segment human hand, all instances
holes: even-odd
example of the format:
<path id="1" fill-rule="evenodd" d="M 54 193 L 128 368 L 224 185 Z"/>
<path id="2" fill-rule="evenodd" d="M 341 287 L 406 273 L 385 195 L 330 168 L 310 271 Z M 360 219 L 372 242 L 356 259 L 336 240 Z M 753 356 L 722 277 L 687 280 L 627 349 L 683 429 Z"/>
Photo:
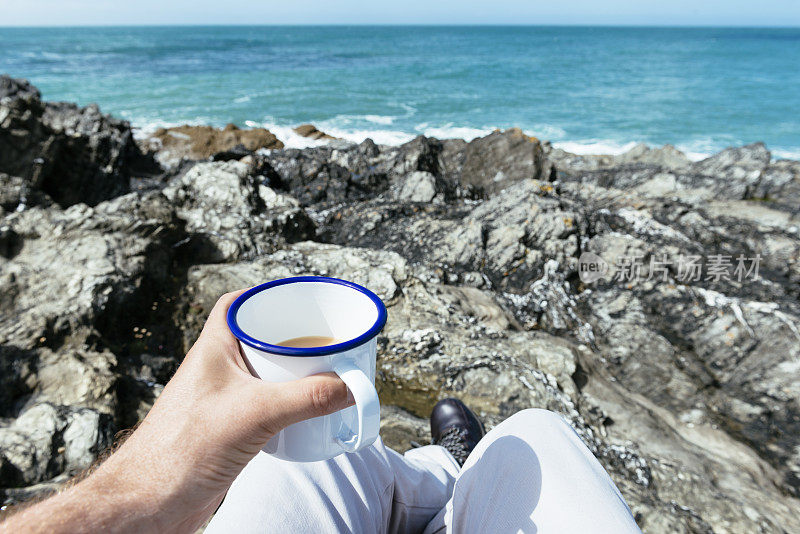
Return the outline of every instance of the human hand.
<path id="1" fill-rule="evenodd" d="M 354 404 L 346 386 L 334 373 L 326 373 L 291 382 L 275 383 L 264 382 L 250 374 L 240 352 L 238 342 L 229 331 L 225 318 L 228 308 L 242 290 L 221 297 L 211 312 L 200 336 L 139 427 L 93 474 L 65 493 L 19 513 L 2 525 L 27 520 L 17 525 L 27 530 L 84 530 L 120 530 L 195 531 L 213 513 L 236 476 L 272 436 L 288 425 L 313 417 L 329 414 Z M 79 523 L 67 524 L 73 515 Z M 61 507 L 61 513 L 55 512 L 53 507 Z M 47 524 L 48 519 L 60 522 Z"/>

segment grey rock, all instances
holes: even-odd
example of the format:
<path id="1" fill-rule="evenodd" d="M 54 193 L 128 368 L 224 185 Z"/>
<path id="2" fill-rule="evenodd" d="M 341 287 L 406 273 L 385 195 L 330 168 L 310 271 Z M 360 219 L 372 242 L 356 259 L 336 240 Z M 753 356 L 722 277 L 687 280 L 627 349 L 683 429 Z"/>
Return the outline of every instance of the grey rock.
<path id="1" fill-rule="evenodd" d="M 641 143 L 636 145 L 628 151 L 622 154 L 614 156 L 610 155 L 582 155 L 572 154 L 561 149 L 555 148 L 546 143 L 544 147 L 545 154 L 548 159 L 555 163 L 559 170 L 568 171 L 593 171 L 617 168 L 632 165 L 644 165 L 653 166 L 665 169 L 676 170 L 688 167 L 692 163 L 685 154 L 671 145 L 667 145 L 657 148 L 651 148 Z"/>
<path id="2" fill-rule="evenodd" d="M 278 190 L 288 192 L 298 199 L 303 207 L 315 204 L 329 206 L 345 202 L 385 196 L 392 198 L 404 198 L 402 191 L 409 191 L 406 181 L 417 172 L 427 173 L 435 177 L 434 189 L 442 200 L 451 200 L 467 195 L 466 188 L 460 182 L 466 144 L 463 140 L 438 140 L 421 136 L 399 147 L 380 147 L 368 139 L 359 145 L 342 143 L 304 149 L 273 150 L 261 154 L 259 173 L 264 176 L 264 184 Z"/>
<path id="3" fill-rule="evenodd" d="M 278 193 L 266 186 L 259 184 L 245 163 L 232 161 L 196 164 L 188 172 L 174 180 L 162 192 L 176 207 L 178 217 L 186 221 L 186 230 L 198 236 L 210 245 L 206 254 L 208 261 L 226 261 L 270 251 L 281 241 L 292 242 L 310 237 L 314 232 L 314 224 L 294 198 Z"/>
<path id="4" fill-rule="evenodd" d="M 425 171 L 415 171 L 409 175 L 398 195 L 399 200 L 406 200 L 414 202 L 431 202 L 436 194 L 435 184 L 436 186 L 436 180 L 434 175 Z"/>
<path id="5" fill-rule="evenodd" d="M 14 80 L 4 75 L 0 77 L 0 171 L 23 179 L 28 189 L 45 193 L 62 206 L 68 206 L 81 202 L 91 205 L 128 192 L 133 168 L 148 165 L 133 140 L 129 123 L 101 114 L 96 104 L 81 109 L 72 103 L 41 103 L 38 91 L 23 80 Z"/>
<path id="6" fill-rule="evenodd" d="M 462 182 L 473 187 L 486 194 L 492 194 L 501 190 L 511 184 L 525 179 L 541 179 L 549 174 L 549 166 L 545 161 L 542 147 L 539 141 L 526 135 L 516 127 L 503 132 L 497 131 L 488 136 L 471 141 L 466 147 L 461 177 Z"/>
<path id="7" fill-rule="evenodd" d="M 759 183 L 753 192 L 752 197 L 769 201 L 773 201 L 785 205 L 789 210 L 796 211 L 800 197 L 800 162 L 788 160 L 780 160 L 768 165 Z"/>
<path id="8" fill-rule="evenodd" d="M 727 149 L 702 161 L 691 163 L 670 145 L 652 151 L 641 145 L 620 156 L 578 156 L 554 149 L 549 150 L 548 156 L 558 168 L 558 176 L 563 180 L 619 189 L 634 189 L 643 197 L 678 197 L 685 201 L 696 203 L 714 199 L 736 200 L 750 198 L 763 193 L 762 181 L 771 158 L 770 153 L 762 143 Z"/>
<path id="9" fill-rule="evenodd" d="M 692 171 L 704 176 L 713 177 L 714 181 L 720 183 L 728 198 L 744 198 L 759 182 L 765 170 L 771 159 L 771 155 L 763 143 L 758 143 L 736 148 L 730 148 L 694 164 L 690 167 Z"/>
<path id="10" fill-rule="evenodd" d="M 372 202 L 343 207 L 325 222 L 335 242 L 393 250 L 416 261 L 425 261 L 455 275 L 463 271 L 480 271 L 501 288 L 526 288 L 532 280 L 531 273 L 539 273 L 549 256 L 564 264 L 574 263 L 577 254 L 579 229 L 583 223 L 581 215 L 552 195 L 553 186 L 528 179 L 510 186 L 485 202 L 416 210 L 390 203 Z"/>
<path id="11" fill-rule="evenodd" d="M 115 328 L 114 314 L 136 304 L 136 292 L 143 283 L 161 283 L 169 278 L 171 246 L 178 238 L 178 226 L 172 209 L 164 195 L 153 193 L 143 196 L 132 194 L 91 207 L 81 203 L 66 210 L 34 208 L 5 217 L 4 224 L 24 242 L 17 254 L 8 260 L 0 261 L 0 279 L 4 280 L 4 299 L 3 320 L 0 324 L 0 343 L 13 343 L 30 350 L 49 340 L 55 340 L 72 334 L 81 327 L 108 322 L 103 328 Z"/>
<path id="12" fill-rule="evenodd" d="M 11 424 L 0 426 L 0 441 L 3 445 L 0 456 L 7 472 L 13 473 L 14 481 L 20 485 L 31 485 L 51 478 L 54 474 L 64 472 L 74 474 L 89 467 L 97 455 L 110 444 L 110 435 L 105 427 L 105 417 L 90 409 L 58 406 L 47 403 L 41 403 L 31 407 L 19 415 Z"/>
<path id="13" fill-rule="evenodd" d="M 40 100 L 41 92 L 26 79 L 16 79 L 6 75 L 0 75 L 0 102 L 7 102 L 13 99 L 21 99 L 30 102 Z"/>
<path id="14" fill-rule="evenodd" d="M 613 158 L 613 165 L 640 164 L 653 165 L 659 167 L 673 169 L 681 169 L 689 166 L 691 162 L 685 154 L 671 145 L 665 145 L 659 148 L 651 148 L 644 144 L 639 143 L 628 151 L 620 155 Z"/>
<path id="15" fill-rule="evenodd" d="M 373 143 L 366 141 L 360 145 L 347 144 L 336 146 L 332 144 L 301 150 L 296 149 L 274 150 L 261 155 L 261 168 L 259 172 L 264 178 L 264 184 L 274 189 L 290 193 L 304 206 L 317 203 L 334 203 L 381 193 L 387 189 L 390 183 L 389 174 L 393 158 L 377 149 Z"/>

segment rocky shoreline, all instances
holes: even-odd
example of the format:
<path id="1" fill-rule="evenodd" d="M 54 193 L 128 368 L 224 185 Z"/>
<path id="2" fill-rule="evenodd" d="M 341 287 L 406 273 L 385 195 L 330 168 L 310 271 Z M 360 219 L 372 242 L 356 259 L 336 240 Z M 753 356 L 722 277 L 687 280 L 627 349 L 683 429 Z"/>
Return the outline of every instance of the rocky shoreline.
<path id="1" fill-rule="evenodd" d="M 774 161 L 763 143 L 732 148 L 695 163 L 673 148 L 638 147 L 621 156 L 583 156 L 567 153 L 512 129 L 467 142 L 420 137 L 403 145 L 350 144 L 335 138 L 318 147 L 286 150 L 269 131 L 194 127 L 163 130 L 146 140 L 134 140 L 129 124 L 88 107 L 42 101 L 37 90 L 25 81 L 0 76 L 0 494 L 7 505 L 58 487 L 90 464 L 118 433 L 143 417 L 199 331 L 206 314 L 220 293 L 278 277 L 301 274 L 336 275 L 370 287 L 388 304 L 390 319 L 379 341 L 378 378 L 385 442 L 399 450 L 429 439 L 426 417 L 436 399 L 452 394 L 462 397 L 492 426 L 522 408 L 541 407 L 561 412 L 611 473 L 645 532 L 800 532 L 800 214 L 800 162 Z M 640 277 L 586 282 L 579 274 L 579 258 L 589 251 L 613 266 L 641 258 Z M 710 276 L 714 257 L 760 257 L 758 277 Z M 687 282 L 680 274 L 687 257 L 700 257 L 703 277 Z M 302 130 L 320 140 L 325 134 L 306 124 Z"/>

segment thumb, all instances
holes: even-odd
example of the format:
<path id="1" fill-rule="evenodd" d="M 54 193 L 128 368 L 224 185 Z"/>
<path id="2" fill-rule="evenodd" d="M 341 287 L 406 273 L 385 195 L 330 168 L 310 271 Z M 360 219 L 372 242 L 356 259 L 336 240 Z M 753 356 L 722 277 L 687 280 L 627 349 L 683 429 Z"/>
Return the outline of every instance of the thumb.
<path id="1" fill-rule="evenodd" d="M 353 397 L 344 382 L 334 372 L 314 375 L 289 382 L 273 383 L 262 382 L 264 388 L 268 390 L 261 398 L 267 403 L 262 412 L 265 426 L 271 430 L 273 434 L 292 424 L 311 418 L 330 414 L 354 404 Z"/>

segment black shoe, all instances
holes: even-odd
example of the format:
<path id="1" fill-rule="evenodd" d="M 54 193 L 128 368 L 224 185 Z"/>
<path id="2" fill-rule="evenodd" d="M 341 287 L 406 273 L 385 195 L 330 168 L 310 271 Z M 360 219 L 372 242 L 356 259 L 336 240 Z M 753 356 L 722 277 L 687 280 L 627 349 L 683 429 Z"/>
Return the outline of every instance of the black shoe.
<path id="1" fill-rule="evenodd" d="M 469 455 L 485 433 L 483 425 L 474 413 L 462 402 L 453 398 L 449 398 L 439 401 L 434 407 L 430 418 L 432 442 L 443 447 L 451 453 L 459 464 L 463 465 Z"/>

